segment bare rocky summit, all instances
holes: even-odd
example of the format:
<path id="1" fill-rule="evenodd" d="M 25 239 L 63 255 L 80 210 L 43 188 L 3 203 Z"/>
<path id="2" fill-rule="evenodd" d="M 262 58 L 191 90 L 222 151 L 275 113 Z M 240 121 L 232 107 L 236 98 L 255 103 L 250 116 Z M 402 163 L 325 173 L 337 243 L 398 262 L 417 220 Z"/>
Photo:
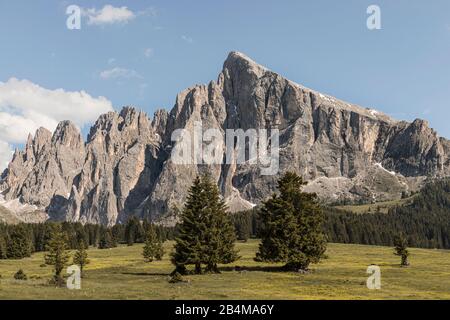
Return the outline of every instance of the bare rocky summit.
<path id="1" fill-rule="evenodd" d="M 177 221 L 173 216 L 174 208 L 181 207 L 192 181 L 199 173 L 208 170 L 217 182 L 232 211 L 247 209 L 261 202 L 274 191 L 277 176 L 261 176 L 260 167 L 249 163 L 212 165 L 179 165 L 171 162 L 170 155 L 175 143 L 171 141 L 172 132 L 177 129 L 193 130 L 195 123 L 201 121 L 204 129 L 216 128 L 223 132 L 227 129 L 246 129 L 275 128 L 280 130 L 280 172 L 291 170 L 298 172 L 309 182 L 306 190 L 317 192 L 323 200 L 331 203 L 362 201 L 366 202 L 396 199 L 409 192 L 417 190 L 426 178 L 448 176 L 450 171 L 450 141 L 439 137 L 426 121 L 416 120 L 411 123 L 395 120 L 377 111 L 360 107 L 317 92 L 292 82 L 256 63 L 241 53 L 231 52 L 226 60 L 217 81 L 187 89 L 177 96 L 175 105 L 169 113 L 164 110 L 157 111 L 152 120 L 144 113 L 130 107 L 123 108 L 120 113 L 112 112 L 102 115 L 92 127 L 85 144 L 78 129 L 68 121 L 61 122 L 53 134 L 42 128 L 29 138 L 24 151 L 16 151 L 8 168 L 1 176 L 0 191 L 5 203 L 19 200 L 21 204 L 47 213 L 50 219 L 96 223 L 111 225 L 125 221 L 130 215 L 162 221 L 166 215 L 170 221 Z"/>

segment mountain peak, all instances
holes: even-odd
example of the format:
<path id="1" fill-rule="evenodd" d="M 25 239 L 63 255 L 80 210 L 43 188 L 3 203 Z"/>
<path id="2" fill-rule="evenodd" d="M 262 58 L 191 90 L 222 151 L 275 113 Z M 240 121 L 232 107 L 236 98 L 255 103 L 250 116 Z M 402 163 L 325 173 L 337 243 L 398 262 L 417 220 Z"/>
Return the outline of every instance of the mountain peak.
<path id="1" fill-rule="evenodd" d="M 255 73 L 260 76 L 269 70 L 267 68 L 259 64 L 243 53 L 236 51 L 231 51 L 228 56 L 224 63 L 224 69 L 237 70 L 250 72 Z"/>

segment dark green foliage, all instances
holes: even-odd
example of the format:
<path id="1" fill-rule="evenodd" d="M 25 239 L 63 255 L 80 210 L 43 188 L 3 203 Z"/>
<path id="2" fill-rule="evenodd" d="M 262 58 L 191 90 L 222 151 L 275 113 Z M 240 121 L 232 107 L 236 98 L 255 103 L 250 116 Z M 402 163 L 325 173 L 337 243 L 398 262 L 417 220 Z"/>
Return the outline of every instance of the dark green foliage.
<path id="1" fill-rule="evenodd" d="M 9 259 L 20 259 L 31 256 L 32 250 L 31 233 L 29 232 L 29 228 L 25 225 L 21 224 L 12 229 L 7 238 L 7 254 L 6 254 Z"/>
<path id="2" fill-rule="evenodd" d="M 234 247 L 236 239 L 234 226 L 224 200 L 222 199 L 218 188 L 209 175 L 204 175 L 202 178 L 203 191 L 206 195 L 206 205 L 203 209 L 204 211 L 204 222 L 206 226 L 206 231 L 203 235 L 204 239 L 202 263 L 206 264 L 206 271 L 209 272 L 219 273 L 217 264 L 228 264 L 236 261 L 239 257 Z"/>
<path id="3" fill-rule="evenodd" d="M 158 260 L 162 260 L 164 253 L 163 244 L 160 238 L 159 238 L 153 225 L 149 224 L 151 225 L 147 226 L 147 231 L 145 243 L 143 250 L 143 256 L 146 262 L 151 262 L 155 259 Z"/>
<path id="4" fill-rule="evenodd" d="M 326 243 L 325 236 L 322 230 L 323 217 L 323 213 L 317 202 L 317 195 L 303 192 L 300 190 L 305 184 L 300 176 L 294 173 L 288 171 L 278 182 L 278 187 L 280 194 L 274 194 L 269 200 L 265 202 L 260 212 L 260 216 L 263 223 L 263 227 L 261 231 L 262 242 L 256 257 L 256 261 L 277 262 L 282 262 L 286 263 L 285 268 L 289 270 L 307 270 L 310 264 L 319 262 L 324 255 L 326 248 Z"/>
<path id="5" fill-rule="evenodd" d="M 444 179 L 426 185 L 414 199 L 411 204 L 391 208 L 388 213 L 379 213 L 356 214 L 332 208 L 327 209 L 325 228 L 329 241 L 341 243 L 355 243 L 375 245 L 393 246 L 395 239 L 400 232 L 406 234 L 408 243 L 412 247 L 450 249 L 450 179 Z"/>
<path id="6" fill-rule="evenodd" d="M 79 266 L 80 268 L 81 276 L 83 276 L 83 270 L 86 265 L 90 263 L 90 261 L 88 258 L 88 254 L 85 245 L 83 241 L 81 241 L 78 249 L 75 253 L 73 259 L 73 263 Z"/>
<path id="7" fill-rule="evenodd" d="M 252 226 L 252 215 L 247 212 L 240 212 L 232 215 L 232 219 L 236 232 L 237 241 L 238 240 L 247 242 L 246 241 L 250 238 L 251 238 L 253 233 Z"/>
<path id="8" fill-rule="evenodd" d="M 144 229 L 141 223 L 137 217 L 133 216 L 131 216 L 128 220 L 124 230 L 125 236 L 125 240 L 128 245 L 131 246 L 135 243 L 143 243 L 145 239 L 145 234 Z"/>
<path id="9" fill-rule="evenodd" d="M 401 266 L 408 266 L 409 264 L 408 258 L 410 255 L 409 251 L 407 249 L 407 244 L 408 246 L 407 239 L 402 235 L 400 235 L 395 238 L 394 242 L 395 250 L 394 254 L 401 257 Z"/>
<path id="10" fill-rule="evenodd" d="M 173 253 L 172 262 L 176 267 L 176 272 L 182 274 L 186 273 L 185 267 L 192 264 L 196 265 L 197 271 L 199 274 L 201 271 L 202 254 L 203 233 L 206 229 L 204 213 L 204 207 L 206 204 L 206 198 L 200 178 L 197 177 L 190 189 L 185 205 L 185 207 L 181 215 L 181 223 L 178 229 L 178 235 L 176 239 L 175 252 Z"/>
<path id="11" fill-rule="evenodd" d="M 61 286 L 65 283 L 63 278 L 61 274 L 63 270 L 67 265 L 69 261 L 70 257 L 68 250 L 67 242 L 67 238 L 66 234 L 62 230 L 62 228 L 57 228 L 60 230 L 53 231 L 50 240 L 47 245 L 47 252 L 45 256 L 45 264 L 53 266 L 54 275 L 52 280 L 55 285 Z"/>
<path id="12" fill-rule="evenodd" d="M 181 274 L 186 273 L 186 265 L 194 265 L 197 274 L 202 272 L 202 264 L 206 265 L 206 272 L 218 272 L 218 263 L 226 264 L 235 261 L 238 257 L 237 253 L 234 248 L 235 236 L 235 231 L 226 207 L 224 201 L 222 200 L 218 189 L 209 176 L 205 175 L 195 179 L 190 189 L 181 218 L 181 223 L 178 227 L 178 235 L 176 239 L 175 251 L 171 260 L 176 267 L 175 271 Z"/>
<path id="13" fill-rule="evenodd" d="M 113 239 L 115 243 L 120 243 L 124 241 L 125 237 L 125 226 L 121 224 L 117 224 L 111 228 L 111 234 Z"/>
<path id="14" fill-rule="evenodd" d="M 117 246 L 111 233 L 111 230 L 104 228 L 101 231 L 100 238 L 98 246 L 99 249 L 109 249 L 113 248 Z"/>
<path id="15" fill-rule="evenodd" d="M 125 225 L 117 225 L 108 229 L 102 226 L 98 225 L 63 222 L 64 223 L 49 222 L 34 224 L 4 225 L 0 223 L 0 259 L 20 259 L 28 256 L 32 253 L 45 251 L 46 246 L 50 240 L 51 234 L 61 229 L 67 238 L 67 245 L 69 249 L 76 250 L 80 248 L 80 242 L 87 248 L 89 246 L 98 246 L 101 237 L 105 230 L 109 230 L 111 241 L 106 241 L 109 243 L 108 247 L 115 247 L 117 243 L 126 243 L 125 234 Z M 169 240 L 173 240 L 176 232 L 176 228 L 159 226 L 154 226 L 158 236 L 162 242 Z M 10 249 L 11 257 L 8 256 L 8 246 Z"/>
<path id="16" fill-rule="evenodd" d="M 0 234 L 0 259 L 7 259 L 7 245 L 6 240 L 3 234 Z"/>
<path id="17" fill-rule="evenodd" d="M 17 280 L 19 280 L 23 281 L 27 280 L 27 276 L 23 270 L 21 269 L 19 269 L 14 275 L 14 279 Z"/>

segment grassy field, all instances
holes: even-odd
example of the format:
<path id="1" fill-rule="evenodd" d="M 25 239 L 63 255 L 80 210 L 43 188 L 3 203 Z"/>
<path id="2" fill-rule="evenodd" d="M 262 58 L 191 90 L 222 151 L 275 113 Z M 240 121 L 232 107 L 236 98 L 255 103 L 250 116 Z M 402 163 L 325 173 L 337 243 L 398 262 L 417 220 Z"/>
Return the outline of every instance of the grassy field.
<path id="1" fill-rule="evenodd" d="M 388 213 L 389 209 L 396 206 L 402 206 L 410 204 L 416 196 L 416 195 L 410 197 L 402 199 L 374 203 L 372 204 L 354 205 L 334 206 L 338 209 L 347 211 L 358 214 L 369 213 L 374 213 L 378 212 L 384 213 Z"/>
<path id="2" fill-rule="evenodd" d="M 89 249 L 91 263 L 87 268 L 81 290 L 69 290 L 65 288 L 55 288 L 47 285 L 51 271 L 50 267 L 40 267 L 43 261 L 43 253 L 35 254 L 30 258 L 18 261 L 0 260 L 0 299 L 450 299 L 450 251 L 436 250 L 411 249 L 411 266 L 407 268 L 398 267 L 399 258 L 392 254 L 392 248 L 371 246 L 330 244 L 327 252 L 328 258 L 319 264 L 313 266 L 311 273 L 304 274 L 277 272 L 276 266 L 254 262 L 253 258 L 258 244 L 257 240 L 237 244 L 242 258 L 231 265 L 222 268 L 222 273 L 218 275 L 186 276 L 187 283 L 170 284 L 167 280 L 172 268 L 167 254 L 162 262 L 144 263 L 141 257 L 142 245 L 127 247 L 123 246 L 109 250 Z M 366 286 L 366 269 L 371 263 L 381 266 L 382 290 L 369 290 Z M 26 281 L 15 281 L 12 276 L 19 268 L 23 269 L 30 279 Z M 246 271 L 234 271 L 235 266 L 245 267 Z M 166 243 L 166 251 L 170 250 L 172 243 Z"/>

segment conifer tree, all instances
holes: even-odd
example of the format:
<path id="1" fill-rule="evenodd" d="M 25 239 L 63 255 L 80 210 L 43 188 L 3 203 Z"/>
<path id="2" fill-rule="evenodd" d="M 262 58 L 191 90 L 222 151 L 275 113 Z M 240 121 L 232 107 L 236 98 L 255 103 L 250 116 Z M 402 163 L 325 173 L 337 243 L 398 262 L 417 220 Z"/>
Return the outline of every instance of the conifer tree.
<path id="1" fill-rule="evenodd" d="M 221 196 L 217 185 L 212 180 L 209 174 L 202 176 L 202 181 L 203 191 L 206 195 L 207 205 L 205 209 L 205 220 L 207 228 L 204 236 L 204 243 L 202 255 L 202 262 L 206 264 L 206 271 L 215 273 L 219 272 L 217 264 L 227 264 L 237 260 L 239 257 L 234 247 L 236 239 L 236 235 L 234 225 L 228 212 L 225 202 Z"/>
<path id="2" fill-rule="evenodd" d="M 151 262 L 155 259 L 158 260 L 162 260 L 162 258 L 164 254 L 163 244 L 159 237 L 157 235 L 155 228 L 151 223 L 147 228 L 147 231 L 145 243 L 143 250 L 143 256 L 146 262 Z"/>
<path id="3" fill-rule="evenodd" d="M 406 238 L 402 235 L 398 235 L 395 239 L 394 242 L 395 250 L 394 254 L 401 257 L 401 265 L 402 267 L 407 266 L 409 265 L 408 256 L 409 258 L 410 254 L 407 248 L 408 242 Z"/>
<path id="4" fill-rule="evenodd" d="M 47 245 L 48 252 L 45 256 L 45 264 L 53 266 L 54 275 L 53 276 L 53 283 L 59 286 L 64 286 L 64 280 L 61 274 L 63 270 L 67 265 L 70 258 L 69 252 L 67 250 L 67 237 L 65 233 L 59 228 L 58 230 L 53 232 L 50 240 Z"/>
<path id="5" fill-rule="evenodd" d="M 316 194 L 302 192 L 301 189 L 305 184 L 302 179 L 296 173 L 288 172 L 278 180 L 278 187 L 280 194 L 274 194 L 269 200 L 265 202 L 259 214 L 263 224 L 261 232 L 262 241 L 259 248 L 256 258 L 257 261 L 275 262 L 284 262 L 286 270 L 307 270 L 311 263 L 317 263 L 324 255 L 326 248 L 326 243 L 325 236 L 322 230 L 322 225 L 324 218 L 323 212 L 318 204 Z"/>
<path id="6" fill-rule="evenodd" d="M 75 252 L 75 254 L 73 258 L 73 263 L 79 266 L 80 267 L 81 277 L 83 277 L 83 270 L 86 265 L 90 263 L 90 261 L 88 258 L 88 254 L 86 249 L 85 244 L 82 240 L 79 245 L 79 249 Z"/>
<path id="7" fill-rule="evenodd" d="M 204 208 L 206 205 L 206 196 L 204 192 L 200 177 L 197 177 L 190 188 L 184 208 L 181 215 L 181 222 L 178 229 L 178 235 L 176 239 L 175 250 L 172 257 L 172 262 L 175 266 L 174 274 L 178 273 L 182 275 L 187 273 L 186 266 L 194 264 L 196 268 L 195 270 L 196 274 L 201 273 L 202 251 L 202 237 L 205 231 L 206 227 L 204 219 Z"/>
<path id="8" fill-rule="evenodd" d="M 234 248 L 234 243 L 236 239 L 234 227 L 229 216 L 224 202 L 220 196 L 219 190 L 208 175 L 204 175 L 195 179 L 190 189 L 181 218 L 181 222 L 176 240 L 175 249 L 172 259 L 173 264 L 176 266 L 174 273 L 186 274 L 186 265 L 194 265 L 196 274 L 202 273 L 202 264 L 206 264 L 206 272 L 218 272 L 218 263 L 226 264 L 235 261 L 238 257 L 237 253 Z"/>

